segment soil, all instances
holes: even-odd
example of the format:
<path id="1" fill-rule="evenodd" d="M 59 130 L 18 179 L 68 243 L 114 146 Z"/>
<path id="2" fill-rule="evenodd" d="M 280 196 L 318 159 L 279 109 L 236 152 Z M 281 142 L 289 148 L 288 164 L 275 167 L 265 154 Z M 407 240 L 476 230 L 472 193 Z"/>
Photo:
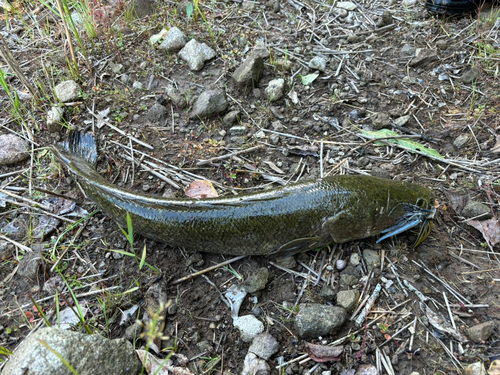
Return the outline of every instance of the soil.
<path id="1" fill-rule="evenodd" d="M 12 55 L 41 94 L 38 101 L 22 101 L 21 121 L 4 90 L 0 92 L 4 117 L 0 134 L 15 132 L 35 141 L 32 157 L 19 164 L 0 167 L 0 187 L 18 187 L 10 191 L 42 203 L 55 192 L 73 200 L 90 214 L 97 207 L 85 197 L 70 173 L 52 158 L 51 146 L 67 137 L 69 128 L 93 131 L 99 141 L 99 172 L 118 186 L 154 195 L 182 197 L 189 182 L 203 178 L 213 181 L 220 195 L 255 191 L 280 186 L 271 179 L 291 182 L 333 174 L 369 174 L 421 184 L 435 191 L 437 211 L 430 237 L 414 251 L 409 246 L 418 234 L 412 229 L 378 245 L 373 237 L 297 256 L 296 272 L 320 271 L 336 292 L 347 289 L 339 284 L 338 260 L 350 261 L 351 256 L 373 248 L 384 256 L 383 267 L 371 274 L 369 283 L 355 285 L 365 298 L 384 277 L 396 283 L 376 300 L 367 323 L 385 313 L 375 325 L 358 331 L 350 320 L 329 336 L 308 340 L 323 345 L 347 336 L 341 360 L 322 363 L 313 374 L 329 370 L 334 374 L 377 362 L 377 351 L 389 358 L 396 374 L 459 374 L 467 364 L 482 361 L 486 367 L 500 354 L 498 328 L 485 342 L 460 344 L 452 336 L 435 332 L 422 311 L 417 295 L 398 284 L 395 273 L 435 302 L 431 307 L 448 316 L 443 293 L 447 295 L 459 331 L 492 319 L 498 326 L 500 298 L 495 219 L 491 231 L 483 235 L 465 221 L 456 197 L 467 196 L 490 207 L 494 219 L 499 215 L 499 171 L 495 146 L 498 123 L 498 21 L 483 16 L 494 12 L 449 19 L 427 13 L 422 4 L 361 0 L 349 23 L 334 4 L 306 0 L 249 4 L 234 2 L 203 3 L 204 17 L 192 15 L 188 23 L 185 3 L 161 2 L 153 16 L 133 20 L 117 3 L 99 16 L 96 38 L 80 31 L 86 55 L 76 46 L 80 79 L 68 69 L 69 50 L 62 25 L 42 6 L 36 10 L 26 3 L 15 4 L 18 11 L 0 22 Z M 305 341 L 297 336 L 293 323 L 297 310 L 293 308 L 306 280 L 272 265 L 273 257 L 249 257 L 180 283 L 174 281 L 232 257 L 174 248 L 135 235 L 134 247 L 138 257 L 127 256 L 133 251 L 121 230 L 105 215 L 99 212 L 75 226 L 62 221 L 51 234 L 37 240 L 28 229 L 15 241 L 32 249 L 43 249 L 33 271 L 22 247 L 9 247 L 11 242 L 2 237 L 0 346 L 12 351 L 43 319 L 32 301 L 55 295 L 43 288 L 56 274 L 54 263 L 76 294 L 113 287 L 109 291 L 79 297 L 78 302 L 90 308 L 85 318 L 92 330 L 110 338 L 122 337 L 135 318 L 145 323 L 144 313 L 152 310 L 159 297 L 147 291 L 159 283 L 168 301 L 164 328 L 155 341 L 159 349 L 173 348 L 187 356 L 192 373 L 241 373 L 249 343 L 243 342 L 219 293 L 263 267 L 270 269 L 269 283 L 257 296 L 246 297 L 239 315 L 255 314 L 279 343 L 279 351 L 267 361 L 275 374 L 280 360 L 289 362 L 305 353 Z M 188 36 L 213 47 L 218 55 L 195 73 L 176 55 L 163 53 L 149 44 L 150 37 L 175 25 Z M 223 114 L 196 120 L 188 118 L 191 105 L 204 90 L 225 87 L 232 110 L 240 111 L 241 119 L 233 125 L 223 123 Z M 65 127 L 46 127 L 46 115 L 54 102 L 53 87 L 66 79 L 77 79 L 84 96 L 67 108 Z M 230 76 L 260 41 L 270 51 L 261 80 L 252 87 L 237 86 Z M 92 114 L 109 109 L 108 123 L 152 146 L 152 150 L 134 143 L 134 158 L 158 163 L 157 170 L 179 185 L 180 190 L 124 158 L 131 146 L 130 139 L 106 125 L 100 128 Z M 167 101 L 167 122 L 148 122 L 148 110 L 165 95 L 168 84 L 175 84 L 188 102 L 186 110 Z M 361 131 L 378 131 L 383 126 L 440 153 L 441 160 L 421 147 L 415 153 L 394 143 L 395 139 L 374 143 Z M 0 215 L 1 228 L 21 215 L 37 221 L 39 211 L 7 203 Z M 335 299 L 320 297 L 324 283 L 308 282 L 299 303 L 336 304 Z M 300 80 L 310 72 L 307 63 L 319 53 L 327 58 L 326 69 L 307 87 Z M 269 103 L 264 89 L 275 78 L 285 78 L 285 97 Z M 437 57 L 413 67 L 412 56 L 404 51 L 404 46 L 434 51 Z M 289 363 L 283 370 L 286 374 L 304 374 L 315 365 L 315 361 Z M 55 315 L 54 297 L 38 303 L 48 317 Z M 136 305 L 142 306 L 126 324 L 120 324 L 122 312 Z M 197 162 L 254 147 L 258 148 L 199 166 Z M 381 347 L 382 343 L 418 317 L 413 336 L 407 328 Z M 19 79 L 7 77 L 10 89 L 26 91 Z M 475 66 L 476 80 L 471 83 L 462 77 Z M 73 304 L 70 295 L 59 299 L 60 308 Z M 466 307 L 442 282 L 468 300 Z M 144 336 L 133 341 L 137 349 L 146 343 Z M 111 63 L 124 65 L 120 73 L 113 72 Z M 230 128 L 235 125 L 246 127 L 240 135 Z M 37 11 L 38 26 L 27 15 Z M 132 82 L 141 82 L 144 89 L 133 89 Z M 143 248 L 147 251 L 144 265 L 140 264 Z M 123 73 L 131 78 L 125 85 L 121 80 Z M 211 370 L 209 358 L 219 360 Z M 10 36 L 18 27 L 16 43 Z"/>

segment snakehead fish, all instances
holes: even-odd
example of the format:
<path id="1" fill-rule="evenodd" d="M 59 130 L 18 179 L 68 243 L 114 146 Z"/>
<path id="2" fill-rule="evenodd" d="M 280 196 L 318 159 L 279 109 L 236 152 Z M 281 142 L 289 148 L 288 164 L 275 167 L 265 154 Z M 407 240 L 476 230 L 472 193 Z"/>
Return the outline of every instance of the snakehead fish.
<path id="1" fill-rule="evenodd" d="M 415 184 L 368 176 L 334 176 L 289 185 L 272 190 L 234 196 L 203 199 L 164 198 L 133 192 L 117 187 L 98 174 L 95 168 L 97 161 L 97 150 L 95 138 L 91 135 L 73 131 L 65 142 L 56 146 L 54 150 L 59 159 L 75 174 L 87 196 L 111 218 L 122 226 L 126 226 L 128 213 L 130 214 L 135 232 L 157 241 L 197 251 L 236 255 L 289 255 L 333 243 L 342 243 L 374 236 L 384 231 L 397 219 L 405 216 L 405 207 L 411 206 L 426 212 L 427 205 L 431 202 L 432 194 L 429 189 Z"/>

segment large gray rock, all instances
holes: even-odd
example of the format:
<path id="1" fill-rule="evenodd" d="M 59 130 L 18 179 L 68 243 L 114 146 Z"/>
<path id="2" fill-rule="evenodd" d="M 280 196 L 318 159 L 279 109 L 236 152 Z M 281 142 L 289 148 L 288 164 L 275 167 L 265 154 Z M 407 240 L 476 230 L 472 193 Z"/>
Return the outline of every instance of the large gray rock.
<path id="1" fill-rule="evenodd" d="M 258 55 L 251 55 L 237 68 L 233 74 L 233 78 L 237 84 L 242 85 L 256 85 L 259 81 L 262 75 L 264 69 L 264 65 L 262 57 Z"/>
<path id="2" fill-rule="evenodd" d="M 165 38 L 161 44 L 157 49 L 162 50 L 168 53 L 175 53 L 182 49 L 188 42 L 188 38 L 180 29 L 176 27 L 172 27 L 168 32 L 165 37 Z"/>
<path id="3" fill-rule="evenodd" d="M 58 99 L 63 103 L 75 101 L 79 99 L 81 95 L 81 88 L 76 82 L 72 80 L 68 80 L 60 83 L 55 88 L 55 93 Z"/>
<path id="4" fill-rule="evenodd" d="M 4 135 L 0 135 L 0 165 L 7 165 L 16 163 L 24 160 L 29 157 L 28 148 L 28 143 L 21 138 L 13 134 L 6 134 Z"/>
<path id="5" fill-rule="evenodd" d="M 217 114 L 223 112 L 228 108 L 229 104 L 226 95 L 225 90 L 221 89 L 215 89 L 206 91 L 201 94 L 194 104 L 192 111 L 189 117 L 192 118 L 209 116 Z"/>
<path id="6" fill-rule="evenodd" d="M 186 61 L 190 69 L 194 71 L 198 71 L 202 69 L 204 65 L 205 61 L 210 60 L 216 56 L 216 52 L 205 43 L 200 43 L 193 39 L 192 38 L 179 52 L 179 57 L 185 61 Z"/>
<path id="7" fill-rule="evenodd" d="M 26 374 L 49 375 L 71 375 L 72 373 L 66 366 L 53 352 L 57 352 L 61 356 L 81 375 L 108 374 L 138 374 L 141 368 L 141 364 L 131 344 L 123 339 L 109 340 L 97 334 L 91 335 L 51 328 L 45 328 L 38 331 L 23 341 L 4 367 L 1 375 L 22 375 Z"/>
<path id="8" fill-rule="evenodd" d="M 299 336 L 302 338 L 317 338 L 317 337 L 331 334 L 333 330 L 341 326 L 347 320 L 347 313 L 345 309 L 340 307 L 317 304 L 301 304 L 299 307 L 299 312 L 295 320 L 295 327 Z"/>

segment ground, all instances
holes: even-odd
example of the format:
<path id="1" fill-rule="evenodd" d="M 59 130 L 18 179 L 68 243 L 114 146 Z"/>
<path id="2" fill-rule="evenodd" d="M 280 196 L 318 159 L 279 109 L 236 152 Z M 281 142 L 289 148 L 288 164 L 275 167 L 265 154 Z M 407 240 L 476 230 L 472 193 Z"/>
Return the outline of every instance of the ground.
<path id="1" fill-rule="evenodd" d="M 37 8 L 28 2 L 18 3 L 0 22 L 1 33 L 15 61 L 33 86 L 38 98 L 16 101 L 13 92 L 27 92 L 25 85 L 11 74 L 2 79 L 2 134 L 17 133 L 34 145 L 27 161 L 0 167 L 0 188 L 46 205 L 63 202 L 54 192 L 78 203 L 80 216 L 65 216 L 59 208 L 51 211 L 72 221 L 60 221 L 49 235 L 36 236 L 34 229 L 44 209 L 32 209 L 33 201 L 7 202 L 0 215 L 0 228 L 23 217 L 24 229 L 14 237 L 3 231 L 1 242 L 1 345 L 7 355 L 31 330 L 45 324 L 39 309 L 54 320 L 57 302 L 61 310 L 76 301 L 87 309 L 84 323 L 107 338 L 123 337 L 135 318 L 145 323 L 143 313 L 166 301 L 165 330 L 155 334 L 157 347 L 185 354 L 194 373 L 240 373 L 249 346 L 233 326 L 230 312 L 218 294 L 263 267 L 270 269 L 269 282 L 259 294 L 244 301 L 239 315 L 256 314 L 279 344 L 279 351 L 268 362 L 273 372 L 281 359 L 287 363 L 305 353 L 305 341 L 297 336 L 293 323 L 304 278 L 275 267 L 273 257 L 253 256 L 176 284 L 178 279 L 232 257 L 194 252 L 147 240 L 134 232 L 133 250 L 121 230 L 86 197 L 71 174 L 53 156 L 51 146 L 67 138 L 70 129 L 93 130 L 99 141 L 98 172 L 118 186 L 153 195 L 182 197 L 190 181 L 204 179 L 212 180 L 219 195 L 259 191 L 285 183 L 339 174 L 369 174 L 417 183 L 433 190 L 437 211 L 431 235 L 419 248 L 410 248 L 418 233 L 414 229 L 376 245 L 374 237 L 298 255 L 295 271 L 307 274 L 308 268 L 320 270 L 335 292 L 348 288 L 341 283 L 337 260 L 349 263 L 353 254 L 363 254 L 364 249 L 378 249 L 383 265 L 353 287 L 362 293 L 362 301 L 383 278 L 396 282 L 376 300 L 366 323 L 380 317 L 375 325 L 359 330 L 349 321 L 330 335 L 308 341 L 326 345 L 346 336 L 344 352 L 339 362 L 325 362 L 313 373 L 347 371 L 387 356 L 397 374 L 459 374 L 467 364 L 482 361 L 486 367 L 498 356 L 498 329 L 485 341 L 461 343 L 448 334 L 436 338 L 416 295 L 397 281 L 396 274 L 436 303 L 430 305 L 448 317 L 447 297 L 458 329 L 464 335 L 468 327 L 491 320 L 498 325 L 500 300 L 497 251 L 499 179 L 496 142 L 498 122 L 498 23 L 495 9 L 452 19 L 428 13 L 420 2 L 360 1 L 354 11 L 340 9 L 341 4 L 308 0 L 270 3 L 208 2 L 196 6 L 161 0 L 154 14 L 136 19 L 124 4 L 87 4 L 94 10 L 93 27 L 72 35 L 78 70 L 72 65 L 69 44 L 61 22 L 42 5 Z M 150 37 L 174 26 L 215 50 L 216 57 L 194 72 L 174 53 L 167 54 L 151 44 Z M 82 97 L 67 105 L 64 125 L 47 126 L 46 115 L 55 103 L 54 86 L 71 78 L 80 85 Z M 224 87 L 231 107 L 226 112 L 199 119 L 189 119 L 192 104 L 204 90 Z M 231 75 L 259 42 L 268 53 L 262 78 L 253 85 L 236 85 Z M 460 203 L 466 198 L 488 205 L 492 218 L 483 234 L 465 221 Z M 299 303 L 335 304 L 335 297 L 324 297 L 324 283 L 307 282 Z M 264 92 L 270 80 L 285 79 L 285 97 L 271 103 Z M 318 55 L 326 57 L 326 67 L 313 82 L 307 84 L 309 60 Z M 166 103 L 167 117 L 158 123 L 147 116 L 156 101 Z M 165 97 L 167 85 L 175 84 L 187 104 L 186 109 Z M 54 301 L 54 289 L 45 288 L 60 273 L 77 297 L 70 296 L 60 278 L 57 290 L 65 296 Z M 313 361 L 286 364 L 284 374 L 305 373 L 314 366 Z M 108 109 L 107 121 L 121 131 L 102 125 L 92 115 Z M 120 325 L 123 310 L 140 305 L 133 318 Z M 370 133 L 385 128 L 416 143 L 402 143 L 393 134 Z M 221 120 L 230 111 L 241 112 L 234 125 Z M 237 152 L 241 153 L 200 165 L 199 161 Z M 416 329 L 396 333 L 417 317 Z M 132 147 L 140 166 L 125 158 Z M 132 340 L 137 348 L 147 344 L 144 337 Z M 125 135 L 130 135 L 151 146 L 147 149 Z M 377 143 L 370 140 L 376 134 L 388 137 Z M 164 293 L 150 293 L 157 284 Z"/>

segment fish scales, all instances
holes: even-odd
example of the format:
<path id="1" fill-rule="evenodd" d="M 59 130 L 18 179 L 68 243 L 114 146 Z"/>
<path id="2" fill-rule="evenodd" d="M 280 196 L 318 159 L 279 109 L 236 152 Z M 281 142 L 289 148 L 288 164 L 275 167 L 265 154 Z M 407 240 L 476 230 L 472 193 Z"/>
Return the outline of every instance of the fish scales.
<path id="1" fill-rule="evenodd" d="M 55 151 L 59 158 L 77 177 L 84 191 L 104 212 L 121 226 L 126 226 L 127 212 L 131 216 L 134 232 L 175 247 L 184 247 L 191 250 L 234 255 L 267 255 L 271 254 L 288 255 L 334 243 L 342 243 L 374 236 L 386 228 L 403 213 L 403 203 L 427 205 L 431 202 L 432 192 L 427 188 L 407 182 L 390 180 L 369 176 L 332 176 L 321 179 L 292 184 L 272 190 L 235 196 L 204 199 L 164 198 L 129 191 L 113 185 L 97 173 L 94 167 L 97 159 L 95 140 L 91 135 L 73 132 L 65 143 L 56 147 Z"/>

